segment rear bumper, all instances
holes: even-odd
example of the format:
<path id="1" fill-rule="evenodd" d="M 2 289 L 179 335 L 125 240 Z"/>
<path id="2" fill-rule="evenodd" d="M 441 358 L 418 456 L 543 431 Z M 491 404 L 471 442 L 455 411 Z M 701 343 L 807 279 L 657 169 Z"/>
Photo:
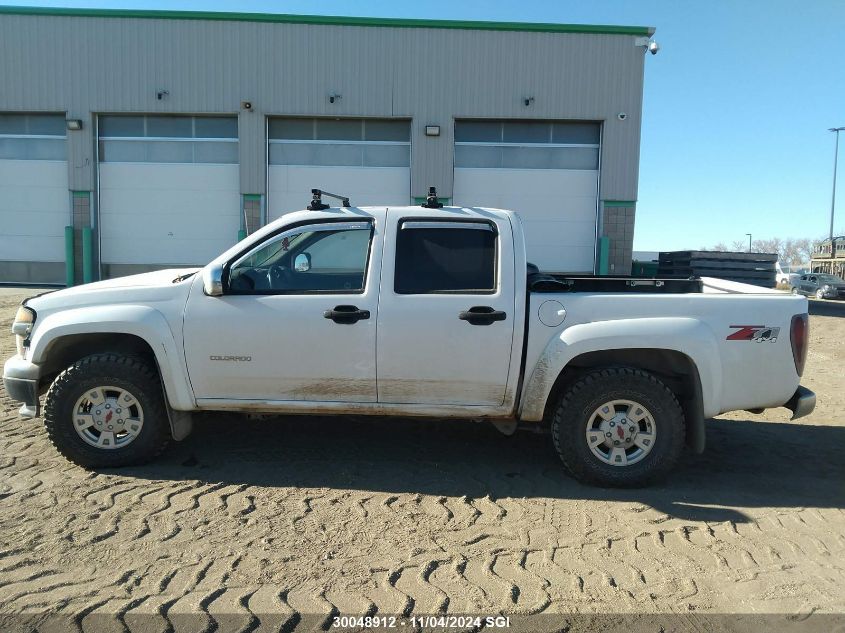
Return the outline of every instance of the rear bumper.
<path id="1" fill-rule="evenodd" d="M 814 392 L 802 386 L 798 386 L 795 392 L 788 402 L 783 405 L 794 413 L 790 419 L 794 420 L 810 414 L 814 410 L 816 403 L 816 396 Z"/>
<path id="2" fill-rule="evenodd" d="M 3 382 L 5 390 L 12 399 L 24 403 L 19 410 L 19 415 L 24 418 L 31 418 L 36 417 L 40 414 L 39 399 L 39 387 L 40 367 L 16 355 L 6 361 L 3 373 Z"/>

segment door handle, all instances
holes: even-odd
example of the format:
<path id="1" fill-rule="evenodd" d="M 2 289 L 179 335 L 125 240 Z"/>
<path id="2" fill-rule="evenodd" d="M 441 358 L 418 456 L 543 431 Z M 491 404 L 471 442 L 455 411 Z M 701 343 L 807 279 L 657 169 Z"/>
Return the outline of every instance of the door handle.
<path id="1" fill-rule="evenodd" d="M 491 307 L 487 306 L 475 306 L 467 310 L 459 313 L 459 319 L 464 320 L 473 325 L 488 325 L 496 321 L 505 321 L 507 312 L 495 310 Z"/>
<path id="2" fill-rule="evenodd" d="M 324 318 L 333 320 L 335 323 L 344 324 L 353 324 L 360 320 L 370 318 L 370 312 L 367 310 L 361 310 L 352 305 L 339 305 L 332 309 L 324 311 Z"/>

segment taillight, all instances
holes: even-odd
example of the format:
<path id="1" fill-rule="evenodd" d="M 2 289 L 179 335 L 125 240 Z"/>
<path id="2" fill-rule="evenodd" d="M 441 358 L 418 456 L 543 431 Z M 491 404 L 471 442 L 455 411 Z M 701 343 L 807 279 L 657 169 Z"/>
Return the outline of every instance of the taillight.
<path id="1" fill-rule="evenodd" d="M 795 366 L 798 376 L 802 376 L 806 360 L 808 348 L 808 313 L 793 315 L 790 328 L 790 338 Z"/>

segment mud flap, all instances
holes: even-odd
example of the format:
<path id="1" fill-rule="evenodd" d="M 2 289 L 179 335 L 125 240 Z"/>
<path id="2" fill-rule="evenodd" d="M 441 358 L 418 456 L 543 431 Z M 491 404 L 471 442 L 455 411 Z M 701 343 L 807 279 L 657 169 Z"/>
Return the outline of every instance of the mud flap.
<path id="1" fill-rule="evenodd" d="M 518 425 L 518 421 L 514 419 L 494 419 L 490 421 L 498 431 L 507 436 L 511 436 L 516 432 Z"/>
<path id="2" fill-rule="evenodd" d="M 175 441 L 181 441 L 190 435 L 193 426 L 192 421 L 192 413 L 187 411 L 177 411 L 172 409 L 169 405 L 166 405 L 172 436 Z"/>
<path id="3" fill-rule="evenodd" d="M 686 445 L 694 454 L 700 454 L 704 452 L 706 444 L 706 434 L 705 421 L 703 407 L 703 394 L 697 370 L 694 370 L 692 385 L 692 393 L 688 396 L 680 400 L 681 405 L 685 416 L 686 432 Z"/>

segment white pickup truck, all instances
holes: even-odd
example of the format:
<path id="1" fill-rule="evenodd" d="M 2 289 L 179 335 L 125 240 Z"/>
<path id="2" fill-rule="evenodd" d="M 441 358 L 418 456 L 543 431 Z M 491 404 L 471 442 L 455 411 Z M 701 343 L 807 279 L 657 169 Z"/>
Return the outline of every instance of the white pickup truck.
<path id="1" fill-rule="evenodd" d="M 224 411 L 275 414 L 346 414 L 488 419 L 508 433 L 519 424 L 547 426 L 565 467 L 579 480 L 605 485 L 640 486 L 669 473 L 687 447 L 699 453 L 705 445 L 705 419 L 726 411 L 786 406 L 799 418 L 813 410 L 815 395 L 799 385 L 809 342 L 806 298 L 718 280 L 672 280 L 547 276 L 526 262 L 523 228 L 516 213 L 496 209 L 444 207 L 431 198 L 425 207 L 320 208 L 287 214 L 246 238 L 200 270 L 167 270 L 109 280 L 44 294 L 24 301 L 13 323 L 18 353 L 3 366 L 6 392 L 22 403 L 22 417 L 40 416 L 39 396 L 47 389 L 43 419 L 52 442 L 67 459 L 87 467 L 121 466 L 147 461 L 191 431 L 193 411 Z"/>

